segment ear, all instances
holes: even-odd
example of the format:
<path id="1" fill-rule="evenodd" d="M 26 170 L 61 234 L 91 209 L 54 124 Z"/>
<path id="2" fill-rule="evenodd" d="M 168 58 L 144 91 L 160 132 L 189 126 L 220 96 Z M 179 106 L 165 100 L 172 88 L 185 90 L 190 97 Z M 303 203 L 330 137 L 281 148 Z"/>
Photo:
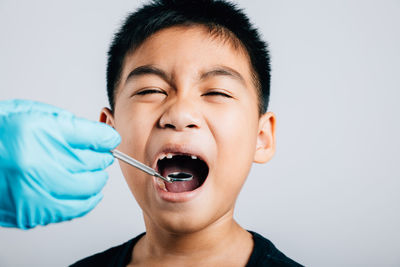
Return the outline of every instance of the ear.
<path id="1" fill-rule="evenodd" d="M 104 107 L 101 111 L 99 121 L 105 123 L 114 128 L 115 128 L 114 120 L 112 111 L 108 108 L 106 108 Z"/>
<path id="2" fill-rule="evenodd" d="M 271 159 L 275 152 L 276 143 L 275 142 L 275 115 L 271 112 L 267 112 L 260 117 L 259 122 L 259 126 L 257 138 L 256 150 L 254 158 L 254 162 L 259 163 L 266 163 Z"/>

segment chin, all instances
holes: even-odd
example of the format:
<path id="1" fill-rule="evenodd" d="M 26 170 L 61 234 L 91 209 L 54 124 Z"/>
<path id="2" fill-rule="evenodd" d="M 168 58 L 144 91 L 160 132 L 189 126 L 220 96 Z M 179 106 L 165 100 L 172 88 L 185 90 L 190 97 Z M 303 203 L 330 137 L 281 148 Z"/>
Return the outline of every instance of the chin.
<path id="1" fill-rule="evenodd" d="M 172 234 L 181 235 L 185 235 L 195 233 L 200 231 L 206 228 L 215 222 L 212 220 L 213 216 L 208 212 L 204 210 L 202 211 L 198 209 L 189 210 L 183 211 L 186 209 L 179 211 L 163 211 L 155 212 L 156 215 L 146 218 L 145 217 L 145 221 L 150 220 L 150 225 L 146 223 L 146 228 L 151 225 L 155 226 L 163 230 Z"/>

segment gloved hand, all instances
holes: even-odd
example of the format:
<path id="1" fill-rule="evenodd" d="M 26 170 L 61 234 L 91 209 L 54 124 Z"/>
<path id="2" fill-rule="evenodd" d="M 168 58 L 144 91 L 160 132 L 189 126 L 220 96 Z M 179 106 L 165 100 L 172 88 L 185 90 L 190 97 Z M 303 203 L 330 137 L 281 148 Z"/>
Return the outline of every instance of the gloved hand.
<path id="1" fill-rule="evenodd" d="M 120 135 L 112 128 L 105 124 L 75 117 L 72 113 L 46 104 L 24 100 L 0 101 L 0 226 L 28 229 L 36 226 L 68 220 L 85 215 L 97 205 L 102 198 L 101 190 L 106 182 L 108 175 L 104 169 L 115 160 L 109 151 L 117 146 L 120 142 Z"/>

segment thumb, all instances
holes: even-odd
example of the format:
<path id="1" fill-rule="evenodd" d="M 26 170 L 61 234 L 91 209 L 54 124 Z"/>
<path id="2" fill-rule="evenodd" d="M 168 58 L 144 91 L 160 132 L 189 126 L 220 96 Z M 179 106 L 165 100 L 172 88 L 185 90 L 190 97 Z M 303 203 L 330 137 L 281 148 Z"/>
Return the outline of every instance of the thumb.
<path id="1" fill-rule="evenodd" d="M 118 146 L 121 141 L 121 138 L 117 131 L 110 126 L 104 123 L 87 120 L 83 118 L 72 117 L 70 120 L 63 121 L 63 131 L 64 137 L 71 147 L 81 149 L 90 149 L 102 152 L 111 150 Z"/>

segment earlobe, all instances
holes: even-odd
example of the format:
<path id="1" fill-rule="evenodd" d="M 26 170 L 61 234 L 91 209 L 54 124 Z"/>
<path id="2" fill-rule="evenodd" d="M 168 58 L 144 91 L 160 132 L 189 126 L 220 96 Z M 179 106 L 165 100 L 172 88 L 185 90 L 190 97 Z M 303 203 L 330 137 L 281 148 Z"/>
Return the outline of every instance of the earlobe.
<path id="1" fill-rule="evenodd" d="M 259 163 L 266 163 L 271 159 L 275 152 L 275 116 L 272 112 L 268 112 L 260 117 L 259 122 L 259 128 L 257 138 L 256 149 L 254 158 L 254 162 Z"/>
<path id="2" fill-rule="evenodd" d="M 106 123 L 106 124 L 111 126 L 111 127 L 115 128 L 114 124 L 114 120 L 112 112 L 109 108 L 104 107 L 101 111 L 99 119 L 100 122 Z"/>

